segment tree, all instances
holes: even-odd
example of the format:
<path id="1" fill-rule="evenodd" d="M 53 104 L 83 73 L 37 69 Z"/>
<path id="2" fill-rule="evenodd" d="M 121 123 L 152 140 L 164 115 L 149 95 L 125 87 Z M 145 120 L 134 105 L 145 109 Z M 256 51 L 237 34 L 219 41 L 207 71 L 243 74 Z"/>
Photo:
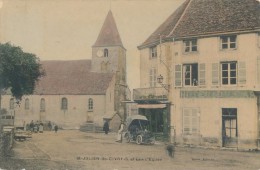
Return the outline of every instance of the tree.
<path id="1" fill-rule="evenodd" d="M 1 44 L 0 42 L 0 112 L 1 110 L 1 96 L 6 89 L 10 89 L 12 94 L 17 100 L 21 99 L 23 95 L 28 95 L 33 93 L 35 86 L 36 82 L 38 81 L 40 77 L 44 75 L 44 71 L 42 70 L 39 58 L 35 55 L 30 53 L 23 52 L 23 51 L 20 47 L 14 46 L 9 43 Z"/>

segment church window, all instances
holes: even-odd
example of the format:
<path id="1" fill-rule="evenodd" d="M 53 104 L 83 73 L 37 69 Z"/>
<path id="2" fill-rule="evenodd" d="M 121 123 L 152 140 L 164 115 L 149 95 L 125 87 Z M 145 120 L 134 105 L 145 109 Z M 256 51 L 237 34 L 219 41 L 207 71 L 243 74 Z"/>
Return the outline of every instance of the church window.
<path id="1" fill-rule="evenodd" d="M 25 110 L 29 110 L 29 99 L 27 97 L 25 100 Z"/>
<path id="2" fill-rule="evenodd" d="M 67 110 L 68 108 L 68 102 L 67 98 L 63 97 L 65 98 L 62 98 L 61 103 L 61 109 L 63 110 Z"/>
<path id="3" fill-rule="evenodd" d="M 108 57 L 108 49 L 104 49 L 104 57 Z"/>
<path id="4" fill-rule="evenodd" d="M 11 98 L 10 101 L 10 109 L 13 110 L 14 108 L 14 98 Z"/>
<path id="5" fill-rule="evenodd" d="M 88 110 L 93 110 L 93 99 L 91 97 L 88 101 Z"/>
<path id="6" fill-rule="evenodd" d="M 45 111 L 45 99 L 43 97 L 40 101 L 40 111 L 43 112 Z"/>

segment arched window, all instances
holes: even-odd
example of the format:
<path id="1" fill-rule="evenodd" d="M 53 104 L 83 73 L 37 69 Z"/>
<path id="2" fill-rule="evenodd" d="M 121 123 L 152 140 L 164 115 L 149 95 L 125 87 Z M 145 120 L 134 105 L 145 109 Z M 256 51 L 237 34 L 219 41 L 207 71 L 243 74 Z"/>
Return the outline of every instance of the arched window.
<path id="1" fill-rule="evenodd" d="M 88 110 L 93 110 L 93 99 L 91 98 L 89 98 L 88 103 Z"/>
<path id="2" fill-rule="evenodd" d="M 67 110 L 68 108 L 68 102 L 67 98 L 63 97 L 65 98 L 62 98 L 61 103 L 61 109 L 63 110 Z"/>
<path id="3" fill-rule="evenodd" d="M 14 108 L 14 98 L 11 98 L 10 101 L 10 109 L 13 110 Z"/>
<path id="4" fill-rule="evenodd" d="M 29 110 L 29 99 L 27 97 L 25 100 L 25 110 Z"/>
<path id="5" fill-rule="evenodd" d="M 45 99 L 43 98 L 41 98 L 40 103 L 40 112 L 45 112 Z"/>
<path id="6" fill-rule="evenodd" d="M 108 49 L 104 49 L 104 57 L 108 57 Z"/>

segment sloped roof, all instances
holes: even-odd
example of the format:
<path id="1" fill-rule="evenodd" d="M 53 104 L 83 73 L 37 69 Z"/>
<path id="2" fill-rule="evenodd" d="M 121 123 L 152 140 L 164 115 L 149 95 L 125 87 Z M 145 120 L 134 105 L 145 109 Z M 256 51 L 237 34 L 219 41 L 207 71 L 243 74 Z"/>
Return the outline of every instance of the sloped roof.
<path id="1" fill-rule="evenodd" d="M 71 61 L 42 61 L 41 64 L 45 71 L 46 75 L 40 79 L 37 83 L 34 94 L 57 95 L 57 94 L 72 95 L 81 95 L 85 94 L 90 95 L 96 95 L 105 94 L 107 88 L 108 88 L 109 84 L 112 80 L 113 74 L 109 73 L 99 73 L 91 72 L 91 60 L 73 60 Z"/>
<path id="2" fill-rule="evenodd" d="M 194 36 L 215 34 L 232 32 L 237 31 L 250 31 L 255 30 L 260 28 L 260 3 L 255 0 L 187 0 L 155 31 L 144 43 L 138 47 L 142 48 L 150 45 L 154 43 L 159 42 L 160 37 L 159 34 L 162 35 L 162 39 L 165 40 L 173 38 L 178 38 Z"/>
<path id="3" fill-rule="evenodd" d="M 118 30 L 112 13 L 111 10 L 108 13 L 103 25 L 100 32 L 98 37 L 93 47 L 102 46 L 123 46 Z"/>

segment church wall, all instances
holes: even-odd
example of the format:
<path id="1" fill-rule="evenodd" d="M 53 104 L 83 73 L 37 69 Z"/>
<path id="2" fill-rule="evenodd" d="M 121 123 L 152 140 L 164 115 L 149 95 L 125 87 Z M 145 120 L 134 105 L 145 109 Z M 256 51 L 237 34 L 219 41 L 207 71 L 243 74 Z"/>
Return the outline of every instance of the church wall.
<path id="1" fill-rule="evenodd" d="M 15 105 L 15 109 L 10 109 L 10 101 L 11 95 L 4 95 L 2 98 L 2 108 L 5 108 L 10 114 L 15 115 L 15 126 L 21 126 L 31 122 L 31 120 L 38 121 L 50 121 L 57 124 L 63 128 L 74 129 L 79 129 L 80 125 L 86 122 L 86 121 L 90 121 L 94 122 L 102 127 L 103 121 L 103 116 L 105 113 L 105 95 L 37 95 L 25 96 L 23 97 L 19 108 L 19 105 Z M 61 101 L 63 97 L 66 97 L 68 101 L 68 106 L 67 110 L 61 110 Z M 40 103 L 41 99 L 45 99 L 45 111 L 41 111 L 40 107 Z M 89 98 L 93 98 L 93 108 L 91 111 L 88 107 L 88 102 Z M 27 111 L 25 108 L 25 100 L 27 97 L 29 100 L 29 108 Z"/>

